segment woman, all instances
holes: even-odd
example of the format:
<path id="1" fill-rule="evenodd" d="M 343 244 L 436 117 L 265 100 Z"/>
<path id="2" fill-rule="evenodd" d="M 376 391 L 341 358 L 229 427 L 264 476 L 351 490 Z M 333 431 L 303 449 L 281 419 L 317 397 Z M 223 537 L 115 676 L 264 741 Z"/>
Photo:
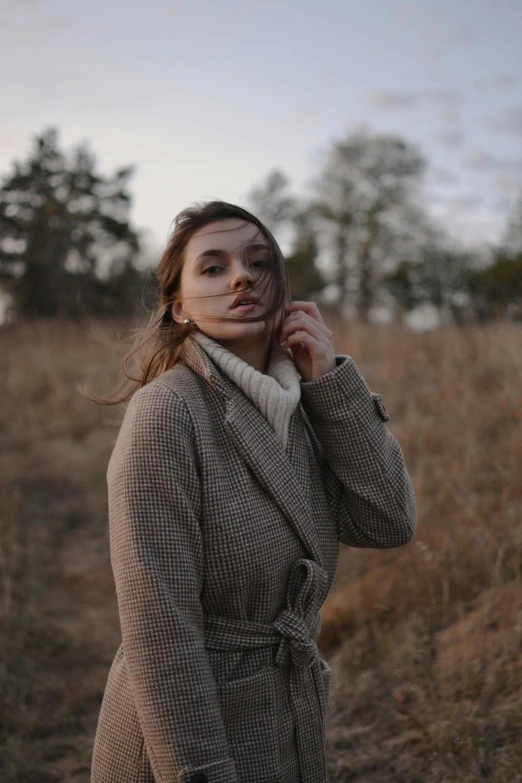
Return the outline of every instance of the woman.
<path id="1" fill-rule="evenodd" d="M 417 523 L 414 496 L 399 444 L 383 424 L 389 418 L 378 395 L 372 394 L 349 356 L 335 354 L 332 337 L 314 303 L 290 301 L 286 264 L 272 235 L 257 218 L 239 207 L 219 201 L 191 207 L 178 215 L 170 243 L 159 265 L 160 303 L 151 328 L 151 341 L 136 391 L 130 401 L 108 468 L 111 555 L 123 638 L 111 668 L 101 710 L 93 755 L 92 783 L 325 783 L 324 735 L 331 669 L 318 655 L 316 637 L 320 629 L 320 610 L 335 576 L 339 542 L 358 547 L 397 547 L 410 541 Z"/>

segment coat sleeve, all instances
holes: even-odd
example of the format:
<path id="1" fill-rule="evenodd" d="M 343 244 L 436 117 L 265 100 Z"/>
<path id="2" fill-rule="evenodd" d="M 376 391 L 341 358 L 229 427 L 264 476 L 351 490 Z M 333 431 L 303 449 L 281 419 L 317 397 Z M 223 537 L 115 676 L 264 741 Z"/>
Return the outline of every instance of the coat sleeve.
<path id="1" fill-rule="evenodd" d="M 412 539 L 417 523 L 415 496 L 399 444 L 384 424 L 389 418 L 379 396 L 371 392 L 351 357 L 337 354 L 335 369 L 313 381 L 301 382 L 301 402 L 315 434 L 327 497 L 337 523 L 339 540 L 348 546 L 382 548 L 402 546 Z"/>
<path id="2" fill-rule="evenodd" d="M 131 398 L 108 468 L 109 520 L 111 556 L 118 601 L 124 655 L 138 718 L 155 778 L 160 783 L 187 783 L 195 778 L 210 783 L 238 783 L 236 768 L 230 754 L 212 672 L 204 646 L 203 615 L 200 598 L 204 576 L 202 537 L 198 519 L 200 499 L 197 457 L 192 421 L 183 399 L 167 386 L 155 383 L 141 389 Z"/>

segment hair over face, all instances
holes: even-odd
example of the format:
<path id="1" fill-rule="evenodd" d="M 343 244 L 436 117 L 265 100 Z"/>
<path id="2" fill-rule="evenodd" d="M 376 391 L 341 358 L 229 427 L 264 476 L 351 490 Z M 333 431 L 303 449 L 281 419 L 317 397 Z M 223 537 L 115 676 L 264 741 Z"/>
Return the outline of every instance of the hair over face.
<path id="1" fill-rule="evenodd" d="M 179 213 L 174 220 L 173 229 L 166 248 L 155 271 L 157 287 L 157 304 L 150 317 L 148 325 L 138 330 L 133 349 L 125 356 L 121 367 L 126 388 L 112 399 L 95 397 L 85 394 L 88 398 L 101 404 L 114 404 L 127 401 L 136 391 L 175 365 L 179 358 L 182 345 L 187 336 L 196 328 L 195 324 L 178 324 L 172 316 L 172 306 L 180 294 L 182 269 L 185 262 L 185 250 L 190 239 L 201 229 L 210 223 L 231 218 L 237 218 L 258 227 L 269 246 L 269 262 L 266 268 L 249 286 L 249 290 L 260 287 L 263 292 L 271 284 L 271 300 L 263 313 L 256 316 L 245 316 L 243 320 L 264 322 L 262 334 L 268 338 L 281 324 L 284 304 L 290 300 L 290 288 L 287 265 L 278 244 L 269 229 L 255 216 L 241 207 L 219 200 L 204 203 L 195 203 Z M 225 316 L 214 315 L 212 319 L 228 321 Z M 129 372 L 131 362 L 133 366 Z"/>

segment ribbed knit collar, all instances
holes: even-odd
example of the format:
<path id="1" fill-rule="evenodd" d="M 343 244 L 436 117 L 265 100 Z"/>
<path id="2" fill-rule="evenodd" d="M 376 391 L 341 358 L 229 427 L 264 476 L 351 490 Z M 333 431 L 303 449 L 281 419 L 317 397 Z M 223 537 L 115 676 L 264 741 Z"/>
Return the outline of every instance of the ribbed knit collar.
<path id="1" fill-rule="evenodd" d="M 211 359 L 245 394 L 257 407 L 266 418 L 287 449 L 288 428 L 291 417 L 300 400 L 301 390 L 298 372 L 292 359 L 277 342 L 272 341 L 268 361 L 266 374 L 261 373 L 239 357 L 211 338 L 196 329 L 191 335 Z"/>

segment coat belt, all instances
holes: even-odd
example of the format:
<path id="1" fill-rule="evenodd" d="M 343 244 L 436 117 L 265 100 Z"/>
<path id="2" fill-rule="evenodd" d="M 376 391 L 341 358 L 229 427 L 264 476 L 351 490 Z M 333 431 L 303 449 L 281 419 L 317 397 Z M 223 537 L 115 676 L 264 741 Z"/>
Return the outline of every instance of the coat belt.
<path id="1" fill-rule="evenodd" d="M 226 650 L 251 649 L 277 645 L 275 664 L 281 666 L 290 665 L 290 695 L 295 722 L 300 776 L 302 783 L 326 783 L 327 777 L 324 743 L 324 727 L 326 706 L 323 694 L 322 670 L 316 641 L 321 625 L 320 609 L 328 593 L 330 582 L 327 572 L 313 560 L 299 559 L 293 563 L 288 579 L 286 595 L 286 608 L 280 612 L 272 624 L 267 624 L 208 615 L 204 619 L 205 644 L 209 649 Z"/>

